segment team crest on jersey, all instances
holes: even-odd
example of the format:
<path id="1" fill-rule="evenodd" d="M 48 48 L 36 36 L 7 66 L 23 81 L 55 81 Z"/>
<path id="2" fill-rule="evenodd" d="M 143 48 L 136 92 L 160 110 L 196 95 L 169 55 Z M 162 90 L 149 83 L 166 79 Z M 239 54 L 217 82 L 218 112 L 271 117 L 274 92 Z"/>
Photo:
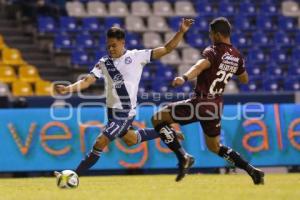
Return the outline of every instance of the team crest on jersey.
<path id="1" fill-rule="evenodd" d="M 117 74 L 113 77 L 114 87 L 117 88 L 121 88 L 122 84 L 124 83 L 123 78 L 121 74 Z"/>
<path id="2" fill-rule="evenodd" d="M 125 59 L 125 63 L 128 64 L 132 63 L 132 59 L 130 57 L 126 57 Z"/>

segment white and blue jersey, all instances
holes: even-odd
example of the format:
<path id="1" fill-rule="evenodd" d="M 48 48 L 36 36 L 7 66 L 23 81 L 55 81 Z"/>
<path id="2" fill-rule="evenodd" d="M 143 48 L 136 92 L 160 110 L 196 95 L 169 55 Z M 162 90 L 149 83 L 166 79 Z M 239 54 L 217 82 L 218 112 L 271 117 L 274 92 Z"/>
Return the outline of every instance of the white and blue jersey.
<path id="1" fill-rule="evenodd" d="M 97 78 L 103 77 L 105 78 L 106 104 L 108 108 L 108 113 L 109 121 L 104 132 L 104 134 L 112 140 L 116 137 L 122 137 L 126 133 L 132 122 L 136 114 L 137 96 L 138 92 L 138 88 L 142 73 L 143 68 L 146 64 L 150 62 L 151 58 L 151 50 L 128 50 L 119 58 L 112 58 L 108 56 L 103 56 L 90 72 Z M 123 120 L 117 119 L 114 117 L 112 117 L 112 112 L 116 110 L 120 110 Z"/>

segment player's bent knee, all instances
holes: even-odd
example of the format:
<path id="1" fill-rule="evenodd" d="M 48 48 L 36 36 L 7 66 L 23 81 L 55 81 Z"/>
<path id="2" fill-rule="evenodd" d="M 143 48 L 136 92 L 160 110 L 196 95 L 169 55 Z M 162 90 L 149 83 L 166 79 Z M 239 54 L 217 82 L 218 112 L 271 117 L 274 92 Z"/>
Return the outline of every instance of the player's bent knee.
<path id="1" fill-rule="evenodd" d="M 95 143 L 94 146 L 95 148 L 99 149 L 103 149 L 108 145 L 110 141 L 109 138 L 108 138 L 104 135 L 103 134 L 101 135 L 97 138 Z"/>

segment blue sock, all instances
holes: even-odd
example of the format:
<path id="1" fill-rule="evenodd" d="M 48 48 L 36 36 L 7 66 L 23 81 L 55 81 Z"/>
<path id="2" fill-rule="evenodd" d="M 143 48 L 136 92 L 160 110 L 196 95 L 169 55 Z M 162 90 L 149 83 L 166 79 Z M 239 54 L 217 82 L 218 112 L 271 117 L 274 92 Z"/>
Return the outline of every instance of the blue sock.
<path id="1" fill-rule="evenodd" d="M 158 135 L 160 134 L 156 132 L 154 128 L 147 128 L 145 129 L 140 129 L 136 131 L 138 139 L 137 143 L 139 143 L 150 140 L 155 139 L 161 137 Z"/>
<path id="2" fill-rule="evenodd" d="M 92 151 L 81 161 L 79 165 L 75 171 L 76 173 L 80 175 L 83 172 L 87 170 L 93 166 L 98 160 L 100 157 L 101 152 L 102 154 L 102 150 L 99 150 L 94 147 Z"/>

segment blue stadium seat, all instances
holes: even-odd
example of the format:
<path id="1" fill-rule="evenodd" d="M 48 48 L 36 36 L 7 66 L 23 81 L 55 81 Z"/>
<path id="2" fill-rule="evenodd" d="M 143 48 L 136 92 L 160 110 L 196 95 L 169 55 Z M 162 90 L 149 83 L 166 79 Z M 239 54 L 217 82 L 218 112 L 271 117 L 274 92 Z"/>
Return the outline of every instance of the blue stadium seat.
<path id="1" fill-rule="evenodd" d="M 246 68 L 249 75 L 250 76 L 259 76 L 263 75 L 264 69 L 263 65 L 256 64 L 248 65 L 247 63 Z"/>
<path id="2" fill-rule="evenodd" d="M 256 16 L 257 12 L 256 13 L 256 8 L 254 4 L 250 2 L 241 2 L 240 5 L 239 12 L 245 15 L 250 16 Z"/>
<path id="3" fill-rule="evenodd" d="M 291 76 L 300 76 L 300 63 L 295 62 L 295 64 L 293 61 L 293 64 L 292 62 L 290 66 L 289 64 L 288 71 L 288 75 Z"/>
<path id="4" fill-rule="evenodd" d="M 83 31 L 90 32 L 95 32 L 102 31 L 102 27 L 101 27 L 99 22 L 97 18 L 91 17 L 86 17 L 88 18 L 83 18 L 82 21 L 82 27 Z"/>
<path id="5" fill-rule="evenodd" d="M 253 49 L 255 50 L 249 52 L 251 53 L 248 54 L 248 58 L 253 62 L 253 64 L 261 63 L 259 64 L 266 64 L 268 60 L 267 61 L 267 56 L 262 50 L 258 49 Z"/>
<path id="6" fill-rule="evenodd" d="M 146 67 L 143 69 L 141 80 L 142 78 L 142 81 L 149 81 L 153 79 L 153 73 L 152 73 L 150 68 Z"/>
<path id="7" fill-rule="evenodd" d="M 279 13 L 277 6 L 273 3 L 270 3 L 266 2 L 266 3 L 261 4 L 260 9 L 260 13 L 265 13 L 263 14 L 271 16 L 275 16 L 279 15 L 280 11 Z"/>
<path id="8" fill-rule="evenodd" d="M 295 41 L 296 45 L 298 45 L 299 47 L 300 43 L 300 30 L 298 30 L 295 35 Z"/>
<path id="9" fill-rule="evenodd" d="M 60 35 L 56 35 L 54 39 L 54 47 L 56 50 L 57 51 L 66 50 L 70 50 L 74 48 L 74 45 L 71 39 L 68 35 L 64 35 L 58 34 Z"/>
<path id="10" fill-rule="evenodd" d="M 257 15 L 256 21 L 256 25 L 257 29 L 261 29 L 267 31 L 275 31 L 276 29 L 275 23 L 273 21 L 271 17 L 264 15 L 259 15 L 258 17 Z"/>
<path id="11" fill-rule="evenodd" d="M 128 49 L 139 49 L 143 48 L 141 37 L 139 34 L 133 33 L 127 33 L 126 36 L 126 43 L 127 41 L 126 45 Z"/>
<path id="12" fill-rule="evenodd" d="M 207 46 L 209 44 L 205 41 L 205 37 L 201 34 L 197 34 L 188 32 L 186 35 L 186 42 L 191 46 L 197 48 L 203 48 Z"/>
<path id="13" fill-rule="evenodd" d="M 217 14 L 216 13 L 213 6 L 211 4 L 203 2 L 202 0 L 201 2 L 197 2 L 195 5 L 196 10 L 199 15 L 199 16 L 206 17 L 213 17 Z"/>
<path id="14" fill-rule="evenodd" d="M 123 22 L 122 18 L 116 17 L 107 17 L 104 19 L 104 23 L 105 29 L 107 29 L 113 26 L 117 26 L 122 27 L 124 26 L 124 20 Z"/>
<path id="15" fill-rule="evenodd" d="M 56 24 L 53 18 L 51 17 L 38 17 L 38 31 L 40 34 L 49 33 L 55 33 L 57 30 Z"/>
<path id="16" fill-rule="evenodd" d="M 237 30 L 246 31 L 250 31 L 254 30 L 255 27 L 252 25 L 250 19 L 245 15 L 237 15 L 239 16 L 235 17 L 235 22 L 234 26 Z"/>
<path id="17" fill-rule="evenodd" d="M 272 50 L 271 53 L 271 60 L 278 64 L 285 64 L 289 63 L 290 59 L 289 61 L 288 53 L 287 52 L 283 50 L 279 50 L 275 49 L 276 50 Z"/>
<path id="18" fill-rule="evenodd" d="M 278 18 L 278 23 L 280 30 L 285 31 L 293 31 L 297 30 L 298 26 L 298 20 L 297 18 L 281 16 L 281 17 Z"/>
<path id="19" fill-rule="evenodd" d="M 274 36 L 274 40 L 276 43 L 276 45 L 279 45 L 281 47 L 286 47 L 290 48 L 294 46 L 294 42 L 289 35 L 284 32 L 280 31 L 281 32 L 276 32 Z"/>
<path id="20" fill-rule="evenodd" d="M 262 90 L 261 82 L 262 78 L 261 76 L 249 76 L 249 83 L 247 84 L 241 84 L 240 86 L 240 90 L 246 92 L 257 92 Z"/>
<path id="21" fill-rule="evenodd" d="M 165 66 L 163 67 L 158 67 L 156 72 L 156 76 L 159 77 L 164 78 L 166 80 L 173 80 L 174 76 L 175 78 L 176 73 L 174 67 L 170 66 Z"/>
<path id="22" fill-rule="evenodd" d="M 80 30 L 77 24 L 77 22 L 75 18 L 73 17 L 69 17 L 63 16 L 65 17 L 60 17 L 60 31 L 63 32 L 79 32 Z"/>
<path id="23" fill-rule="evenodd" d="M 190 82 L 186 82 L 185 84 L 179 87 L 176 87 L 174 90 L 174 92 L 181 93 L 189 93 L 193 92 L 193 87 L 191 83 Z"/>
<path id="24" fill-rule="evenodd" d="M 98 48 L 98 43 L 94 41 L 92 36 L 88 34 L 79 34 L 78 36 L 77 34 L 76 41 L 76 47 L 79 49 L 85 49 Z"/>
<path id="25" fill-rule="evenodd" d="M 209 21 L 208 19 L 204 17 L 199 16 L 195 18 L 195 24 L 193 25 L 195 29 L 196 28 L 200 31 L 208 31 L 209 29 Z"/>
<path id="26" fill-rule="evenodd" d="M 90 65 L 94 65 L 90 62 L 89 58 L 90 60 L 88 53 L 83 51 L 78 51 L 76 50 L 72 52 L 71 59 L 71 63 L 76 66 L 74 67 L 80 66 L 84 66 L 89 67 Z"/>
<path id="27" fill-rule="evenodd" d="M 284 87 L 285 91 L 300 91 L 300 76 L 290 76 L 289 78 L 284 80 Z"/>
<path id="28" fill-rule="evenodd" d="M 269 77 L 264 77 L 263 80 L 263 87 L 265 91 L 276 92 L 281 90 L 282 88 L 282 79 L 281 77 L 273 76 L 267 76 Z"/>
<path id="29" fill-rule="evenodd" d="M 171 29 L 176 30 L 178 30 L 179 24 L 180 26 L 181 20 L 183 18 L 179 17 L 172 17 L 168 18 L 168 23 L 171 28 Z"/>
<path id="30" fill-rule="evenodd" d="M 169 81 L 164 80 L 166 79 L 160 78 L 156 78 L 155 81 L 152 81 L 152 90 L 155 92 L 159 92 L 163 93 L 168 92 L 172 92 L 173 88 L 171 88 L 170 84 L 172 83 Z"/>
<path id="31" fill-rule="evenodd" d="M 244 34 L 240 33 L 235 33 L 233 34 L 232 35 L 232 40 L 233 44 L 239 48 L 248 48 L 251 44 L 251 40 L 248 40 Z"/>
<path id="32" fill-rule="evenodd" d="M 236 13 L 236 8 L 235 10 L 234 4 L 225 2 L 221 2 L 219 5 L 218 11 L 219 10 L 221 16 L 229 17 L 233 17 Z"/>
<path id="33" fill-rule="evenodd" d="M 283 76 L 285 74 L 285 70 L 284 70 L 283 66 L 279 65 L 275 63 L 273 63 L 269 65 L 266 68 L 266 70 L 267 74 L 265 75 L 278 76 Z"/>
<path id="34" fill-rule="evenodd" d="M 292 51 L 292 63 L 294 63 L 300 60 L 300 48 L 298 47 L 299 48 L 294 48 Z"/>
<path id="35" fill-rule="evenodd" d="M 274 46 L 272 40 L 271 42 L 271 38 L 266 34 L 262 32 L 259 31 L 255 32 L 252 36 L 252 44 L 256 46 L 268 48 L 272 48 Z"/>

